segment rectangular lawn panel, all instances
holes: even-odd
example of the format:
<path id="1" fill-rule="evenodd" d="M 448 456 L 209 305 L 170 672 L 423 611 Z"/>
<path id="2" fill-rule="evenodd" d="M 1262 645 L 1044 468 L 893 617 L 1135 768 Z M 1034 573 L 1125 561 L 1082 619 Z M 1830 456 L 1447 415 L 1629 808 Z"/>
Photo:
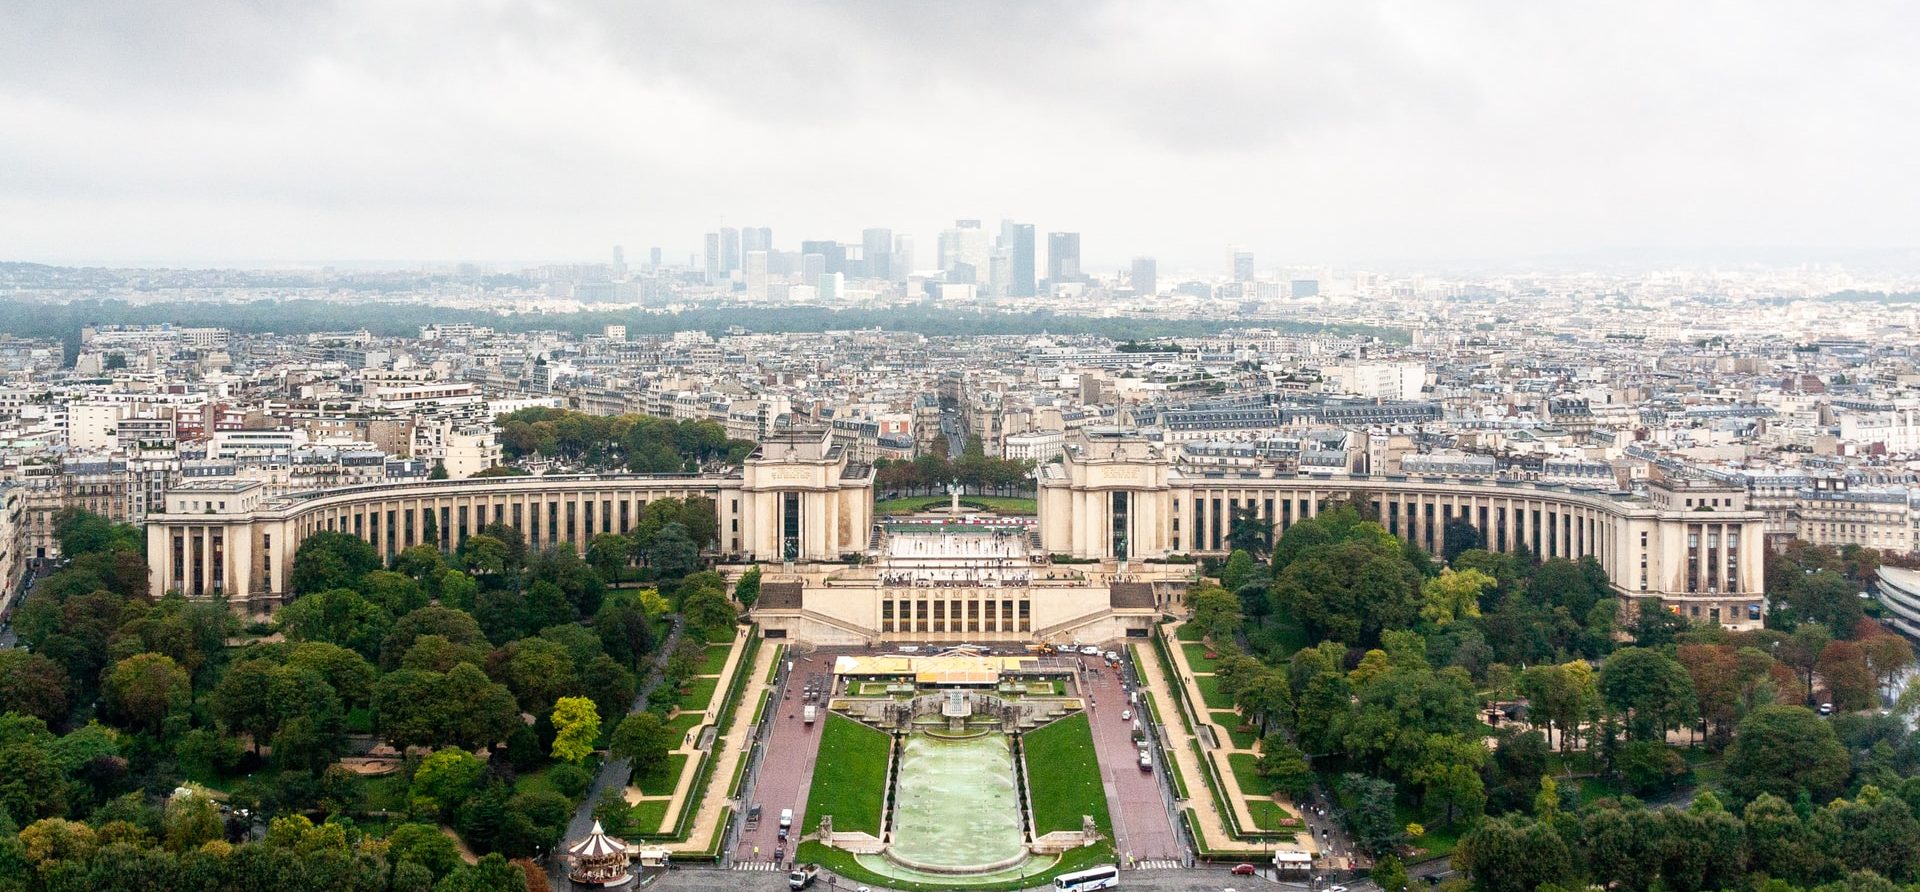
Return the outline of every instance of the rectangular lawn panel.
<path id="1" fill-rule="evenodd" d="M 1248 801 L 1247 806 L 1254 823 L 1258 829 L 1268 831 L 1280 831 L 1297 828 L 1299 824 L 1276 803 L 1268 799 L 1254 799 Z"/>
<path id="2" fill-rule="evenodd" d="M 644 800 L 632 806 L 629 812 L 629 822 L 635 835 L 659 835 L 662 823 L 665 819 L 670 800 L 659 799 L 657 800 Z"/>
<path id="3" fill-rule="evenodd" d="M 1233 753 L 1228 755 L 1228 761 L 1238 787 L 1245 794 L 1251 797 L 1270 797 L 1276 788 L 1269 779 L 1261 776 L 1256 771 L 1257 757 L 1249 753 Z"/>
<path id="4" fill-rule="evenodd" d="M 1181 641 L 1186 642 L 1197 642 L 1201 640 L 1203 636 L 1201 629 L 1193 624 L 1189 623 L 1180 626 L 1176 631 L 1176 638 Z"/>
<path id="5" fill-rule="evenodd" d="M 1194 675 L 1194 686 L 1199 690 L 1202 700 L 1209 710 L 1230 710 L 1234 708 L 1234 704 L 1220 689 L 1219 682 L 1217 676 L 1207 675 Z"/>
<path id="6" fill-rule="evenodd" d="M 1022 743 L 1032 802 L 1035 833 L 1040 834 L 1061 830 L 1076 831 L 1080 829 L 1083 815 L 1092 815 L 1103 833 L 1111 833 L 1111 822 L 1088 716 L 1084 713 L 1078 713 L 1025 734 Z"/>
<path id="7" fill-rule="evenodd" d="M 1209 648 L 1205 643 L 1186 642 L 1181 644 L 1186 660 L 1193 671 L 1210 673 L 1216 671 L 1217 659 L 1208 657 Z"/>
<path id="8" fill-rule="evenodd" d="M 686 768 L 689 758 L 688 754 L 674 753 L 669 754 L 666 765 L 659 771 L 653 774 L 644 776 L 636 774 L 632 779 L 632 783 L 644 795 L 672 795 L 680 776 Z"/>
<path id="9" fill-rule="evenodd" d="M 679 696 L 678 705 L 682 710 L 693 712 L 705 710 L 711 702 L 719 683 L 719 678 L 694 678 L 687 681 L 683 693 Z"/>
<path id="10" fill-rule="evenodd" d="M 804 813 L 795 825 L 795 836 L 815 831 L 820 816 L 832 814 L 835 831 L 864 832 L 879 836 L 891 739 L 886 733 L 834 713 L 828 713 L 821 731 L 821 742 Z"/>
<path id="11" fill-rule="evenodd" d="M 1211 721 L 1225 729 L 1236 749 L 1252 749 L 1257 739 L 1255 732 L 1239 730 L 1244 721 L 1236 711 L 1215 711 L 1210 713 Z"/>
<path id="12" fill-rule="evenodd" d="M 709 645 L 705 650 L 702 663 L 695 671 L 694 675 L 718 675 L 722 672 L 732 648 L 725 645 Z"/>

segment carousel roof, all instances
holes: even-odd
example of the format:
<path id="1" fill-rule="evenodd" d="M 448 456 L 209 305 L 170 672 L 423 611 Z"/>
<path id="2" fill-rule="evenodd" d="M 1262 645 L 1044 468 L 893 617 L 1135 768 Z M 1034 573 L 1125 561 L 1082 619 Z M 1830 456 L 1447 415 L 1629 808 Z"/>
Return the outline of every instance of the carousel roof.
<path id="1" fill-rule="evenodd" d="M 569 855 L 587 858 L 603 858 L 625 854 L 628 848 L 624 841 L 610 836 L 604 833 L 601 823 L 596 820 L 590 833 L 584 838 L 569 845 L 567 849 Z"/>

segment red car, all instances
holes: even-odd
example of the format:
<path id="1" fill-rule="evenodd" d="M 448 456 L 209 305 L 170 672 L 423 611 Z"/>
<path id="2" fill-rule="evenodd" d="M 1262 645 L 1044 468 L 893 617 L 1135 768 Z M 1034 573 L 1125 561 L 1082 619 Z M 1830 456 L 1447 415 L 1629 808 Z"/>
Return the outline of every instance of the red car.
<path id="1" fill-rule="evenodd" d="M 1234 875 L 1250 876 L 1256 874 L 1256 869 L 1254 865 L 1247 863 L 1236 864 L 1230 871 Z"/>

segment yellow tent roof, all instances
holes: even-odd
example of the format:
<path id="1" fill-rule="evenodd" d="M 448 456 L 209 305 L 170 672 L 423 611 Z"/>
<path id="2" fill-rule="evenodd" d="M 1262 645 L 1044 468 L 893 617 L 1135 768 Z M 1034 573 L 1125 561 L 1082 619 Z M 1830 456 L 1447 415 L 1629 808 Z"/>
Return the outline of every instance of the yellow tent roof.
<path id="1" fill-rule="evenodd" d="M 956 655 L 923 656 L 914 655 L 880 655 L 871 657 L 843 656 L 836 659 L 834 671 L 839 675 L 913 675 L 919 684 L 994 684 L 1002 672 L 1020 669 L 1033 658 L 1017 656 L 1005 657 Z"/>

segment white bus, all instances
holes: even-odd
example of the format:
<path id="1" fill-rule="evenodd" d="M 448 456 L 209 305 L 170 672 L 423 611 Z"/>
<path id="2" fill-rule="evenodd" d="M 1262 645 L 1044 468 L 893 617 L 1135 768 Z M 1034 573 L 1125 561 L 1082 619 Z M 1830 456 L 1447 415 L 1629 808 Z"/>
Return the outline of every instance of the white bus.
<path id="1" fill-rule="evenodd" d="M 1059 876 L 1054 881 L 1054 887 L 1065 892 L 1088 892 L 1117 887 L 1119 872 L 1117 867 L 1112 865 L 1105 865 Z"/>

